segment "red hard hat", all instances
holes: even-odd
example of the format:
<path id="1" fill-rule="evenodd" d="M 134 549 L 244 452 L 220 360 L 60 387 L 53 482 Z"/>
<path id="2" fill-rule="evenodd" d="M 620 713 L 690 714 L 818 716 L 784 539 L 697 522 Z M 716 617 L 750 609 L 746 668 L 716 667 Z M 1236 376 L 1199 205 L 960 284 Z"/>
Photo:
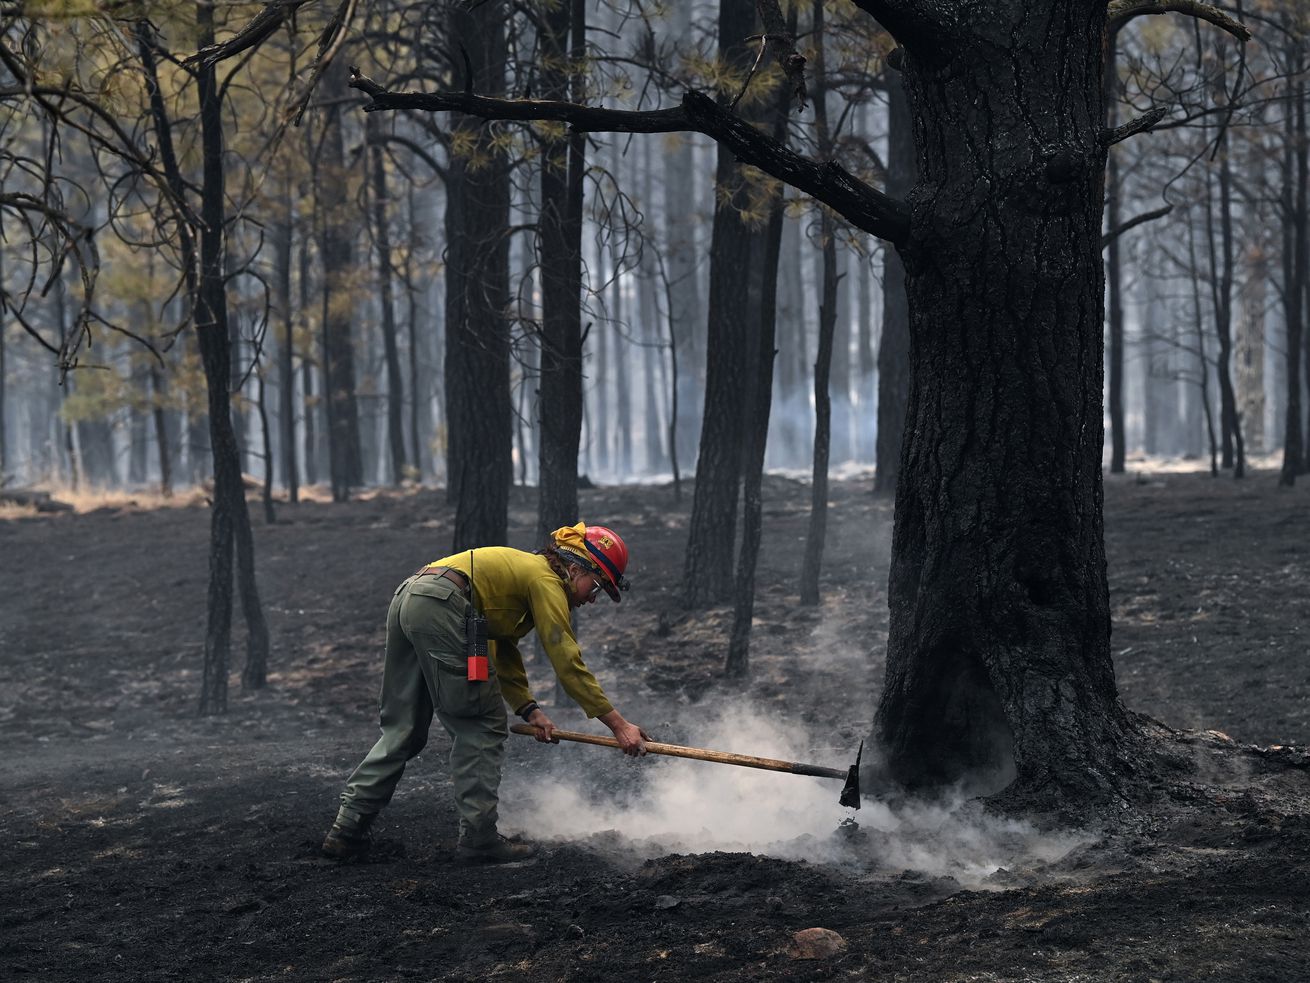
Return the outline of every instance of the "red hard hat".
<path id="1" fill-rule="evenodd" d="M 628 561 L 628 549 L 620 536 L 612 530 L 603 526 L 587 526 L 585 536 L 585 541 L 587 548 L 599 570 L 604 574 L 601 584 L 615 602 L 621 601 L 620 592 L 628 590 L 630 585 L 624 575 Z"/>

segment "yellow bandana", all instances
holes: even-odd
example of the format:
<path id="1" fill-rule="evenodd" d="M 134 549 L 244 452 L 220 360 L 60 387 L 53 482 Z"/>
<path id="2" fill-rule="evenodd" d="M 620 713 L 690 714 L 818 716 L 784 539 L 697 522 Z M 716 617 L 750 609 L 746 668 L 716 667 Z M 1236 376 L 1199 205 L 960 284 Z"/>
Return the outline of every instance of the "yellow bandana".
<path id="1" fill-rule="evenodd" d="M 583 560 L 590 566 L 596 566 L 587 548 L 585 537 L 586 527 L 585 522 L 580 522 L 575 525 L 562 527 L 556 530 L 551 534 L 555 546 L 559 549 L 574 555 Z"/>

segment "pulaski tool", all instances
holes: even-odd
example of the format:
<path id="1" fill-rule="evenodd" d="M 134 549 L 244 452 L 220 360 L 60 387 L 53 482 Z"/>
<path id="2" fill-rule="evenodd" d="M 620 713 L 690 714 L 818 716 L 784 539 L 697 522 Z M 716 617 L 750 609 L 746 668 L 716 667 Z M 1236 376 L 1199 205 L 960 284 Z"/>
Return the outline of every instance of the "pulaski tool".
<path id="1" fill-rule="evenodd" d="M 844 780 L 845 784 L 839 799 L 840 805 L 855 809 L 860 809 L 859 767 L 862 754 L 862 741 L 855 764 L 846 771 L 803 763 L 647 741 L 645 746 L 649 753 L 693 759 L 793 774 Z M 615 738 L 557 729 L 553 733 L 554 739 L 615 748 L 619 746 Z M 535 737 L 539 728 L 525 724 L 514 724 L 509 729 L 515 733 Z"/>

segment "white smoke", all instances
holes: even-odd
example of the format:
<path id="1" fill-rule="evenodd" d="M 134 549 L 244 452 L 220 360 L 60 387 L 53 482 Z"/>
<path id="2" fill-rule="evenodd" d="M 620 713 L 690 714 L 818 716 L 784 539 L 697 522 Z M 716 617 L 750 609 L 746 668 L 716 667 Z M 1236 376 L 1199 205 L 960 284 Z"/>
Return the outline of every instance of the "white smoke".
<path id="1" fill-rule="evenodd" d="M 979 887 L 998 870 L 1052 862 L 1089 838 L 1078 834 L 1054 835 L 1040 832 L 1028 823 L 986 816 L 962 799 L 946 802 L 889 804 L 879 799 L 877 789 L 863 788 L 863 808 L 856 812 L 838 805 L 842 782 L 692 760 L 651 755 L 631 760 L 611 750 L 570 744 L 548 747 L 518 739 L 514 755 L 550 755 L 549 770 L 508 776 L 502 791 L 502 823 L 538 840 L 580 842 L 633 859 L 647 859 L 672 853 L 739 852 L 855 867 L 864 872 L 915 872 L 926 877 L 950 877 L 968 887 Z M 736 707 L 709 719 L 690 720 L 674 737 L 659 733 L 654 738 L 683 744 L 845 769 L 854 762 L 855 751 L 815 750 L 816 743 L 790 723 L 785 727 L 751 709 Z"/>

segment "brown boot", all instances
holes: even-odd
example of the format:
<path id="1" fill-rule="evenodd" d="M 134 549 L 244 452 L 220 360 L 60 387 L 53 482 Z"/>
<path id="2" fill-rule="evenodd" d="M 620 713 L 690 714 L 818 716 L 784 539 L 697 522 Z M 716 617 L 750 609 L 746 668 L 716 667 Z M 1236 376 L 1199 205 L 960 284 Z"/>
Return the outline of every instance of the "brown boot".
<path id="1" fill-rule="evenodd" d="M 456 858 L 458 862 L 468 865 L 485 864 L 512 864 L 527 861 L 534 857 L 538 850 L 534 844 L 516 841 L 498 834 L 494 839 L 474 846 L 461 841 L 456 849 Z"/>
<path id="2" fill-rule="evenodd" d="M 339 860 L 350 860 L 364 855 L 372 844 L 367 825 L 356 828 L 347 828 L 335 822 L 323 841 L 321 852 L 328 857 Z"/>

